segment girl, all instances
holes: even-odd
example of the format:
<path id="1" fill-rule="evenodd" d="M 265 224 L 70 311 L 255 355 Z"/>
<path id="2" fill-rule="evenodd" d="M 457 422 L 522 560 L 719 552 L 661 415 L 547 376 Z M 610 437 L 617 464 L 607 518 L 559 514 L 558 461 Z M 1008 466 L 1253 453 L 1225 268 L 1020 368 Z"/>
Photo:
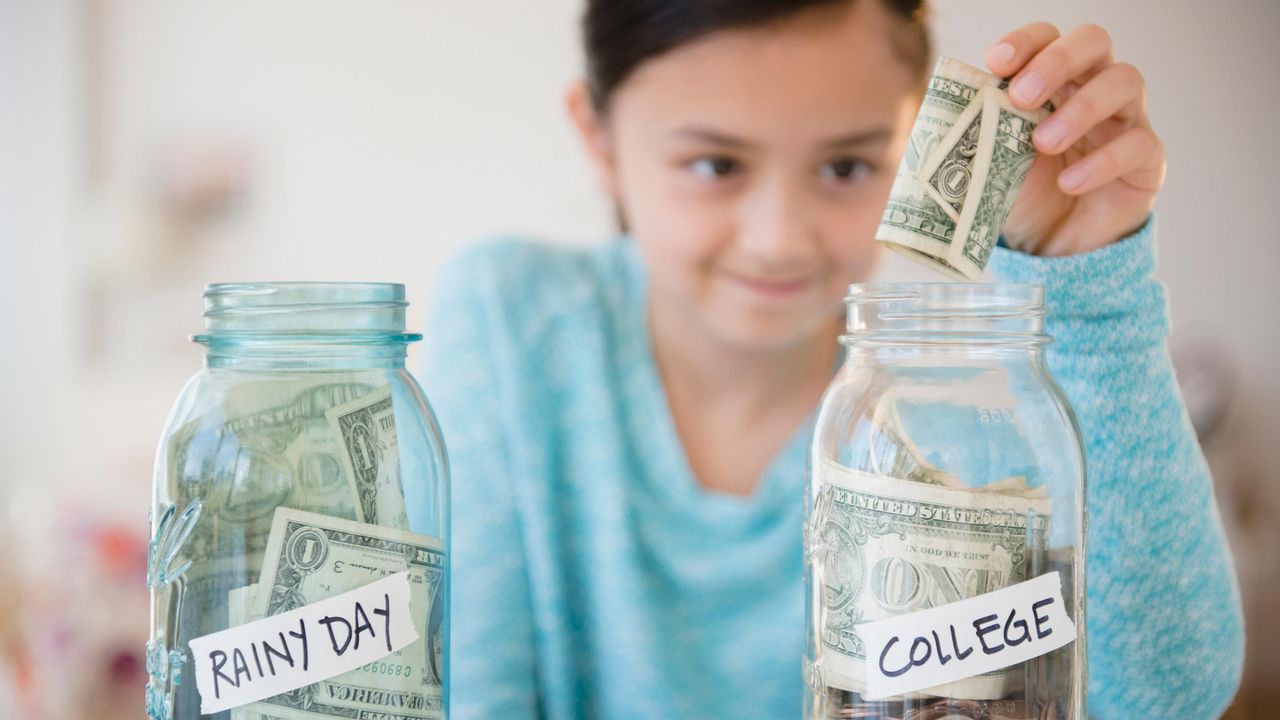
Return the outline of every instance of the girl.
<path id="1" fill-rule="evenodd" d="M 567 106 L 627 234 L 585 252 L 513 240 L 479 244 L 462 253 L 436 280 L 424 378 L 447 439 L 453 467 L 453 718 L 795 718 L 801 713 L 803 620 L 801 533 L 807 423 L 836 367 L 846 285 L 867 278 L 880 254 L 873 237 L 930 68 L 922 0 L 589 0 L 584 22 L 588 78 L 570 91 Z M 999 281 L 1046 284 L 1052 367 L 1079 415 L 1089 462 L 1088 615 L 1091 711 L 1100 718 L 1217 716 L 1229 701 L 1240 673 L 1242 639 L 1239 600 L 1206 469 L 1177 392 L 1165 347 L 1167 324 L 1162 288 L 1155 282 L 1151 210 L 1166 167 L 1162 144 L 1148 124 L 1141 73 L 1115 59 L 1108 34 L 1095 25 L 1067 32 L 1036 22 L 997 39 L 985 56 L 992 73 L 1013 78 L 1009 93 L 1024 108 L 1040 105 L 1055 92 L 1065 101 L 1033 135 L 1039 154 L 1008 222 L 993 268 Z"/>

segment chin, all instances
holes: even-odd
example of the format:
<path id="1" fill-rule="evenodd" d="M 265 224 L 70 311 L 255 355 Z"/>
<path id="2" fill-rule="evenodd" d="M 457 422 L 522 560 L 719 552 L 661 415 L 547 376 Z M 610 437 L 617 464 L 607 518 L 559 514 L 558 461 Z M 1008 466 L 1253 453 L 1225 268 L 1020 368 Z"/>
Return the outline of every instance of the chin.
<path id="1" fill-rule="evenodd" d="M 839 315 L 828 310 L 816 309 L 808 313 L 744 313 L 740 311 L 718 317 L 711 325 L 712 331 L 724 342 L 744 350 L 759 351 L 784 350 L 812 340 L 817 334 L 828 332 Z"/>

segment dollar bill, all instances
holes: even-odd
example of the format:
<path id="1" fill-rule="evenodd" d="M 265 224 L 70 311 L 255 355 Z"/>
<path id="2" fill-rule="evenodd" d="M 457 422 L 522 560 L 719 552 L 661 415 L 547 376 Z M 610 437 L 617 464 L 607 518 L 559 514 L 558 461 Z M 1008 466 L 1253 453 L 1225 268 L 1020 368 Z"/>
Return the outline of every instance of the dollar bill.
<path id="1" fill-rule="evenodd" d="M 446 558 L 441 540 L 400 530 L 283 508 L 276 510 L 259 584 L 239 598 L 242 608 L 247 600 L 254 605 L 245 617 L 249 620 L 272 616 L 346 592 L 397 572 L 408 571 L 412 590 L 412 608 L 420 639 L 381 660 L 329 679 L 246 706 L 244 711 L 282 720 L 318 720 L 331 717 L 378 718 L 385 720 L 431 720 L 442 718 L 444 575 Z"/>
<path id="2" fill-rule="evenodd" d="M 295 383 L 267 382 L 246 384 L 233 388 L 223 403 L 221 416 L 209 415 L 189 423 L 175 433 L 170 473 L 172 497 L 202 497 L 221 520 L 232 523 L 232 529 L 262 520 L 263 543 L 273 510 L 282 505 L 356 519 L 354 494 L 342 468 L 342 451 L 324 415 L 329 409 L 361 397 L 375 388 L 370 384 L 348 381 L 327 383 L 300 389 Z"/>
<path id="3" fill-rule="evenodd" d="M 178 505 L 200 497 L 209 520 L 199 523 L 186 544 L 184 556 L 191 561 L 186 601 L 202 611 L 183 615 L 186 621 L 200 624 L 190 629 L 192 638 L 215 629 L 219 616 L 212 611 L 224 602 L 227 591 L 257 579 L 275 508 L 285 506 L 355 519 L 355 498 L 342 467 L 341 450 L 324 414 L 331 407 L 369 393 L 373 385 L 345 380 L 306 387 L 281 382 L 245 384 L 233 389 L 223 403 L 223 415 L 209 414 L 188 423 L 174 433 L 168 471 L 169 495 Z"/>
<path id="4" fill-rule="evenodd" d="M 943 470 L 928 460 L 924 453 L 911 438 L 907 432 L 897 408 L 897 395 L 892 392 L 885 392 L 880 397 L 872 414 L 872 431 L 867 456 L 868 470 L 874 474 L 955 489 L 963 489 L 968 486 L 956 476 Z"/>
<path id="5" fill-rule="evenodd" d="M 329 424 L 327 413 L 334 408 L 352 403 L 374 391 L 375 385 L 367 382 L 346 381 L 326 383 L 294 392 L 293 397 L 283 404 L 250 412 L 236 412 L 235 396 L 230 397 L 224 405 L 230 418 L 224 427 L 225 432 L 235 435 L 243 445 L 251 448 L 266 462 L 273 462 L 290 490 L 279 505 L 357 520 L 355 494 L 344 469 L 344 449 Z M 259 403 L 270 396 L 266 382 L 235 387 Z M 275 509 L 270 504 L 265 509 L 268 513 Z"/>
<path id="6" fill-rule="evenodd" d="M 1053 109 L 1052 102 L 1028 112 L 1014 107 L 1006 91 L 1006 81 L 952 58 L 941 57 L 930 80 L 876 236 L 879 243 L 919 261 L 952 278 L 974 280 L 982 273 L 1036 152 L 1029 137 L 1035 128 Z"/>
<path id="7" fill-rule="evenodd" d="M 255 593 L 258 586 L 256 583 L 227 591 L 228 620 L 227 627 L 235 627 L 261 618 L 256 616 L 255 609 Z"/>
<path id="8" fill-rule="evenodd" d="M 1007 587 L 1027 579 L 1032 556 L 1044 555 L 1051 509 L 1049 499 L 1016 495 L 1017 480 L 1003 481 L 999 492 L 961 490 L 869 474 L 820 459 L 815 468 L 820 489 L 814 513 L 809 556 L 814 577 L 822 591 L 818 632 L 826 650 L 824 671 L 828 686 L 856 692 L 865 691 L 866 651 L 858 630 L 858 624 L 936 607 Z M 1020 688 L 1017 668 L 1008 668 L 925 690 L 920 694 L 965 699 L 998 699 Z"/>
<path id="9" fill-rule="evenodd" d="M 955 474 L 943 469 L 926 455 L 909 433 L 899 410 L 899 403 L 902 399 L 897 392 L 889 391 L 881 394 L 871 415 L 871 430 L 864 463 L 870 474 L 950 488 L 1037 498 L 1047 498 L 1047 487 L 1030 487 L 1024 475 L 1011 476 L 972 488 Z"/>
<path id="10" fill-rule="evenodd" d="M 326 411 L 372 393 L 381 375 L 345 372 L 320 375 L 311 383 L 275 380 L 241 383 L 229 389 L 220 406 L 182 425 L 172 436 L 166 475 L 170 500 L 180 508 L 199 499 L 205 511 L 181 549 L 180 562 L 191 561 L 182 586 L 182 612 L 175 615 L 171 638 L 178 644 L 237 624 L 231 593 L 259 579 L 275 511 L 281 507 L 291 507 L 355 520 L 355 495 L 342 466 L 343 451 L 326 418 Z M 197 717 L 199 700 L 194 683 L 177 685 L 174 703 L 176 715 Z"/>
<path id="11" fill-rule="evenodd" d="M 296 436 L 298 429 L 297 420 L 324 418 L 326 411 L 338 406 L 349 403 L 375 390 L 380 383 L 378 378 L 367 372 L 352 372 L 326 376 L 326 381 L 309 387 L 300 387 L 294 382 L 278 380 L 266 380 L 258 382 L 243 382 L 229 389 L 222 405 L 226 417 L 222 432 L 236 434 L 251 430 L 274 430 L 288 437 Z"/>
<path id="12" fill-rule="evenodd" d="M 373 392 L 327 411 L 326 416 L 339 445 L 343 468 L 355 498 L 356 518 L 362 522 L 408 530 L 408 520 L 400 474 L 398 441 L 390 386 L 385 386 Z"/>

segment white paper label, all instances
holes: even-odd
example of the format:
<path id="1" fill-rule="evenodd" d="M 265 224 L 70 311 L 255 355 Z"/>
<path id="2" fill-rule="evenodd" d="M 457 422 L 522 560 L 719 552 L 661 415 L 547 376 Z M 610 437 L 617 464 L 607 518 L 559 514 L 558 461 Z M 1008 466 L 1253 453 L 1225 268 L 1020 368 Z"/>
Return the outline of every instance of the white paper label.
<path id="1" fill-rule="evenodd" d="M 1060 574 L 1053 572 L 1002 589 L 938 607 L 858 625 L 858 632 L 866 644 L 867 670 L 867 699 L 878 699 L 925 689 L 1014 665 L 1063 647 L 1077 638 L 1077 631 L 1062 601 Z"/>
<path id="2" fill-rule="evenodd" d="M 283 693 L 347 672 L 386 656 L 418 639 L 410 611 L 411 593 L 408 572 L 399 572 L 348 592 L 293 610 L 191 640 L 190 645 L 202 714 L 212 714 Z"/>

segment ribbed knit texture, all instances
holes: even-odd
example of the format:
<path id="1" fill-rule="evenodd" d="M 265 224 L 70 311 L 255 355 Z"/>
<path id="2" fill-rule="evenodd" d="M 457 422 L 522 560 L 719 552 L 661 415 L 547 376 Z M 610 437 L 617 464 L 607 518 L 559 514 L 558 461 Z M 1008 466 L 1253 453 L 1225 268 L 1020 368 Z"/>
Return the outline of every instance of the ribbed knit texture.
<path id="1" fill-rule="evenodd" d="M 803 597 L 801 533 L 807 423 L 799 428 L 747 498 L 705 491 L 693 477 L 670 415 L 645 328 L 645 272 L 629 240 L 617 239 L 593 249 L 568 249 L 511 240 L 474 244 L 446 265 L 435 282 L 421 378 L 445 434 L 453 474 L 451 700 L 453 720 L 548 718 L 799 718 L 802 697 Z M 1168 325 L 1163 289 L 1155 280 L 1151 225 L 1132 237 L 1085 256 L 1045 260 L 999 248 L 992 264 L 1000 281 L 1043 283 L 1047 290 L 1050 367 L 1074 406 L 1085 438 L 1089 471 L 1088 622 L 1091 715 L 1098 718 L 1212 718 L 1221 713 L 1239 682 L 1243 645 L 1240 601 L 1207 470 L 1177 389 L 1165 344 Z"/>

